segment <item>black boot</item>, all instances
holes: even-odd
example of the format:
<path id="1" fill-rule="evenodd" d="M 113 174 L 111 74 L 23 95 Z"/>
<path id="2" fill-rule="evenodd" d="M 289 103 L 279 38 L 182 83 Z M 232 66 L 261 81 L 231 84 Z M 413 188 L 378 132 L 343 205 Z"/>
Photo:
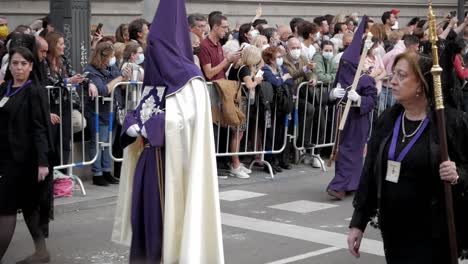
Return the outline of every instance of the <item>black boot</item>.
<path id="1" fill-rule="evenodd" d="M 119 180 L 113 177 L 111 173 L 109 172 L 103 172 L 103 177 L 108 183 L 113 184 L 118 184 L 119 182 Z"/>
<path id="2" fill-rule="evenodd" d="M 108 186 L 109 184 L 103 176 L 94 176 L 93 179 L 93 184 L 99 186 Z"/>

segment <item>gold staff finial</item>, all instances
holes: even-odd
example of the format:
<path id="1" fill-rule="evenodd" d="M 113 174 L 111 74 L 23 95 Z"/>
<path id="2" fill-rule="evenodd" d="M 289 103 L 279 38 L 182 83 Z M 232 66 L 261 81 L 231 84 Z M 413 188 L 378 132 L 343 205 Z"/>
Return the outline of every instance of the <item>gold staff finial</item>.
<path id="1" fill-rule="evenodd" d="M 431 70 L 433 76 L 434 84 L 434 89 L 435 103 L 436 109 L 444 109 L 443 101 L 441 79 L 442 68 L 439 65 L 438 47 L 437 44 L 438 40 L 436 22 L 436 17 L 434 13 L 431 0 L 429 0 L 429 12 L 428 10 L 429 29 L 430 41 L 432 45 L 433 66 Z"/>

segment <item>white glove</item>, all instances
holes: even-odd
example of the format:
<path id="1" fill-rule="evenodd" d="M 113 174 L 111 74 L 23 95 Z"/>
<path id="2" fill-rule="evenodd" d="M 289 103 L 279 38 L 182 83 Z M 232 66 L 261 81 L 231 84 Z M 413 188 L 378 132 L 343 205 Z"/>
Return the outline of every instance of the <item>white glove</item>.
<path id="1" fill-rule="evenodd" d="M 131 126 L 127 129 L 126 134 L 131 137 L 138 137 L 140 134 L 140 128 L 138 124 L 135 124 Z"/>
<path id="2" fill-rule="evenodd" d="M 348 98 L 353 102 L 357 102 L 359 101 L 361 97 L 356 91 L 352 90 L 351 89 L 348 93 Z"/>
<path id="3" fill-rule="evenodd" d="M 141 130 L 141 135 L 145 138 L 147 138 L 148 137 L 146 131 L 145 127 L 143 125 L 143 128 Z"/>
<path id="4" fill-rule="evenodd" d="M 333 100 L 340 98 L 344 98 L 343 97 L 346 93 L 346 92 L 342 87 L 341 89 L 341 85 L 338 83 L 336 88 L 332 89 L 330 93 L 330 97 L 332 101 Z"/>

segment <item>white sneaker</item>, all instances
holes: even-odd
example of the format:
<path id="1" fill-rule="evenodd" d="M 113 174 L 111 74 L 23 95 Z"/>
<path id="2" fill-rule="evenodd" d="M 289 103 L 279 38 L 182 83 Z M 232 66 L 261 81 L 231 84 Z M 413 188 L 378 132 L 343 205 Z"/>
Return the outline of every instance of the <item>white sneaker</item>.
<path id="1" fill-rule="evenodd" d="M 321 161 L 321 158 L 319 157 L 315 157 L 313 158 L 312 167 L 315 168 L 321 168 L 321 164 L 323 164 L 319 161 Z"/>
<path id="2" fill-rule="evenodd" d="M 239 167 L 235 169 L 232 166 L 230 172 L 236 177 L 242 179 L 246 179 L 250 178 L 250 177 L 247 173 L 243 171 L 242 166 L 239 166 Z"/>
<path id="3" fill-rule="evenodd" d="M 248 174 L 252 173 L 252 171 L 248 168 L 242 163 L 241 163 L 240 167 L 242 170 L 244 172 Z"/>

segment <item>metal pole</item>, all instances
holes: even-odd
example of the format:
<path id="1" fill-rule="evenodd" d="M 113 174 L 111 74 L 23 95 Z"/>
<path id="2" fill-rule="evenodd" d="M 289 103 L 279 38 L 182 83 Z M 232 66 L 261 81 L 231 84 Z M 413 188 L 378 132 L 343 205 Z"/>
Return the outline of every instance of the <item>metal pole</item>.
<path id="1" fill-rule="evenodd" d="M 458 0 L 458 8 L 457 12 L 458 14 L 458 18 L 459 24 L 463 22 L 465 17 L 464 13 L 465 11 L 465 7 L 464 9 L 465 1 L 467 0 Z"/>
<path id="2" fill-rule="evenodd" d="M 50 16 L 52 24 L 55 26 L 56 30 L 64 34 L 65 46 L 65 56 L 70 59 L 74 70 L 80 72 L 86 63 L 90 48 L 90 31 L 91 9 L 90 0 L 50 0 Z"/>

